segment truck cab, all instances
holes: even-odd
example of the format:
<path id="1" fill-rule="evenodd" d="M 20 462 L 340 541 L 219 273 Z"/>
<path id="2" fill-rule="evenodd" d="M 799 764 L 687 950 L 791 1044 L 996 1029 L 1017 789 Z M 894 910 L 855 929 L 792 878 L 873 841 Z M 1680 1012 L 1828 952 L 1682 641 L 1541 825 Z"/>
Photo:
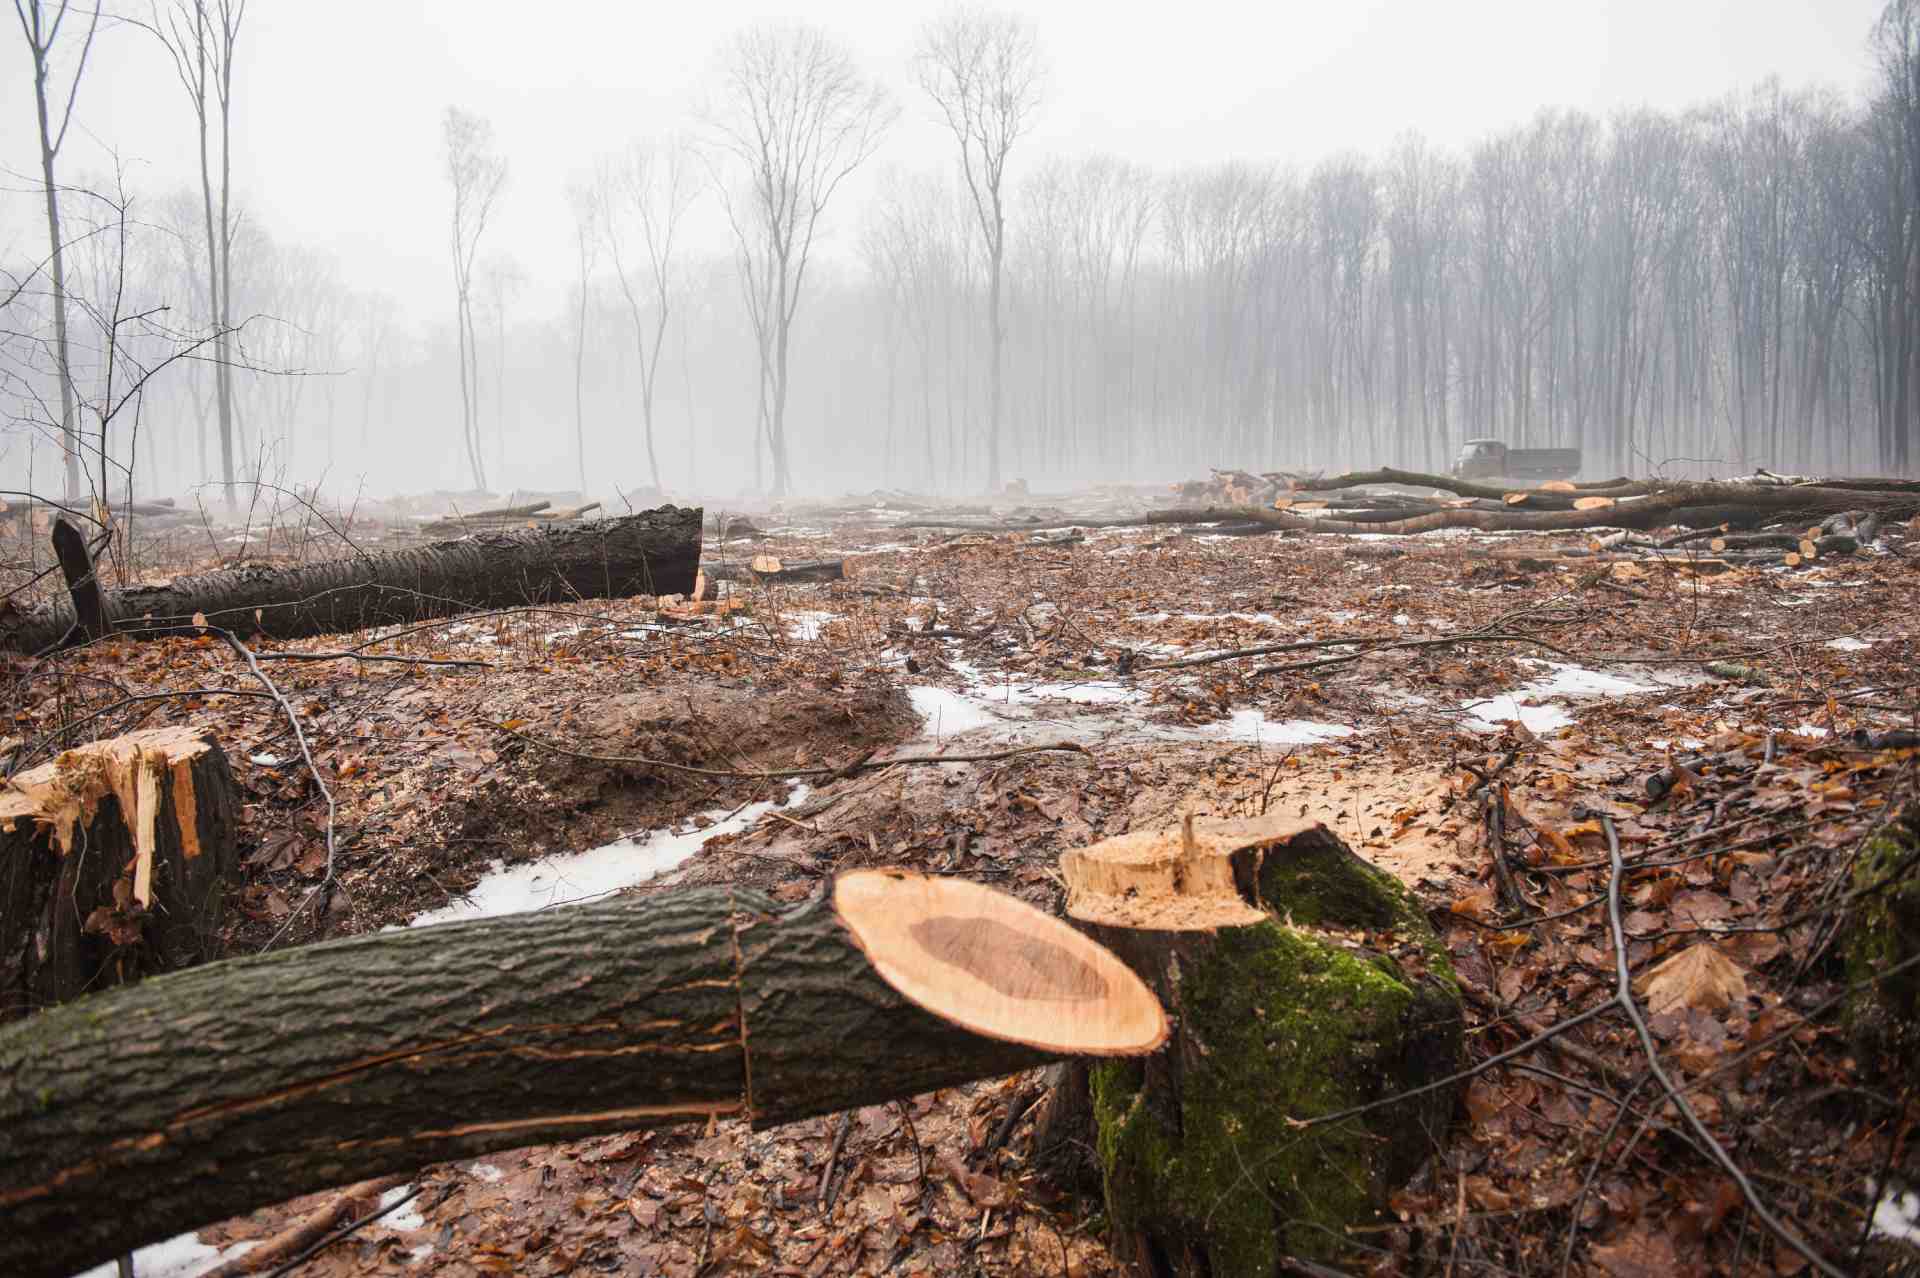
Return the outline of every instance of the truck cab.
<path id="1" fill-rule="evenodd" d="M 1502 441 L 1485 438 L 1465 440 L 1452 468 L 1455 477 L 1468 478 L 1501 474 L 1508 448 Z"/>

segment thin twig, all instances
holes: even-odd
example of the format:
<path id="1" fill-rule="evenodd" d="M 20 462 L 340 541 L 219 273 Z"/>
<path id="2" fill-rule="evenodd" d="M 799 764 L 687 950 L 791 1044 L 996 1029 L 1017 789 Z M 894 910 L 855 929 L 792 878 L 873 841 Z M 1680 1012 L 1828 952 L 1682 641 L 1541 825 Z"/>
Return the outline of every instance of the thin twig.
<path id="1" fill-rule="evenodd" d="M 326 782 L 312 754 L 297 710 L 260 667 L 254 653 L 229 630 L 208 626 L 207 630 L 223 639 L 246 663 L 250 671 L 280 706 L 290 724 L 296 744 L 326 804 L 325 835 L 326 856 L 324 877 L 301 900 L 278 931 L 268 941 L 261 952 L 268 950 L 282 938 L 316 895 L 331 888 L 335 880 L 337 850 L 336 823 L 337 805 L 333 792 Z"/>
<path id="2" fill-rule="evenodd" d="M 1608 921 L 1614 947 L 1616 986 L 1613 1001 L 1625 1013 L 1642 1045 L 1650 1071 L 1698 1139 L 1737 1186 L 1751 1211 L 1774 1235 L 1829 1278 L 1845 1278 L 1844 1271 L 1831 1264 L 1770 1211 L 1743 1170 L 1708 1129 L 1662 1067 L 1653 1034 L 1643 1018 L 1631 990 L 1631 975 L 1621 911 L 1621 885 L 1626 873 L 1611 815 L 1599 816 L 1608 841 L 1611 870 L 1608 892 Z"/>

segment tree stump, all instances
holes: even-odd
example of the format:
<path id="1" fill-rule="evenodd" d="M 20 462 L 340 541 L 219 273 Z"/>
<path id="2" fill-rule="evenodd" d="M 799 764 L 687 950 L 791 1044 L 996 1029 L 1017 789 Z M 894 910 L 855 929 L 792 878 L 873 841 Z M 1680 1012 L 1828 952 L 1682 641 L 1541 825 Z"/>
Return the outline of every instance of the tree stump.
<path id="1" fill-rule="evenodd" d="M 1090 1103 L 1116 1251 L 1155 1275 L 1278 1275 L 1283 1256 L 1331 1259 L 1345 1251 L 1348 1227 L 1377 1221 L 1389 1195 L 1433 1152 L 1451 1121 L 1458 1094 L 1445 1087 L 1348 1118 L 1315 1125 L 1311 1120 L 1377 1102 L 1457 1072 L 1464 1057 L 1460 992 L 1438 938 L 1402 885 L 1354 855 L 1325 827 L 1263 820 L 1192 822 L 1182 830 L 1129 834 L 1062 857 L 1070 916 L 1131 966 L 1161 998 L 1176 1027 L 1167 1047 L 1149 1058 L 1092 1062 L 1089 1072 Z"/>
<path id="2" fill-rule="evenodd" d="M 171 726 L 81 746 L 16 777 L 0 799 L 0 1020 L 158 971 L 189 966 L 209 959 L 222 914 L 224 886 L 235 865 L 236 792 L 226 757 L 211 733 Z"/>
<path id="3" fill-rule="evenodd" d="M 1914 1062 L 1920 1050 L 1920 806 L 1910 806 L 1863 846 L 1853 868 L 1854 904 L 1848 920 L 1845 941 L 1848 980 L 1854 990 L 1846 1006 L 1848 1027 L 1862 1059 L 1887 1063 L 1910 1081 L 1916 1073 Z"/>

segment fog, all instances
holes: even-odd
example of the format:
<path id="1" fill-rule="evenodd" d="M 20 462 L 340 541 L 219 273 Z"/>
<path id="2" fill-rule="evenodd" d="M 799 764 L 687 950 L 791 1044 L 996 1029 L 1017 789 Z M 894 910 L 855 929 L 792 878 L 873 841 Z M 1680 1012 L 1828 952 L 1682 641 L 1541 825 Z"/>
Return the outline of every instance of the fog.
<path id="1" fill-rule="evenodd" d="M 57 166 L 72 407 L 63 407 L 29 18 L 62 6 L 24 1 L 0 62 L 0 481 L 15 491 L 62 491 L 62 418 L 75 422 L 85 485 L 180 496 L 224 475 L 355 491 L 663 488 L 676 496 L 904 488 L 970 494 L 1019 478 L 1035 487 L 1177 478 L 1217 466 L 1442 465 L 1466 437 L 1581 446 L 1590 475 L 1654 469 L 1906 469 L 1919 396 L 1909 395 L 1916 317 L 1905 274 L 1911 185 L 1901 140 L 1920 131 L 1889 92 L 1888 60 L 1913 53 L 1910 27 L 1885 28 L 1879 0 L 1693 3 L 1244 6 L 1027 5 L 1006 19 L 1038 74 L 1005 158 L 1001 283 L 955 135 L 927 87 L 926 35 L 959 10 L 882 4 L 810 5 L 804 28 L 755 4 L 569 6 L 533 21 L 526 5 L 440 2 L 246 5 L 233 48 L 226 302 L 230 344 L 213 341 L 223 307 L 208 295 L 210 228 L 192 100 L 156 27 L 182 34 L 194 3 L 108 7 L 88 52 Z M 831 172 L 797 176 L 804 211 L 767 226 L 740 147 L 753 102 L 739 91 L 756 46 L 775 81 L 807 50 L 833 93 Z M 471 153 L 504 169 L 497 193 L 457 246 L 446 126 L 449 107 L 475 123 Z M 75 4 L 51 47 L 48 92 L 56 128 L 93 14 Z M 230 462 L 220 448 L 223 363 L 228 371 Z M 220 197 L 218 106 L 211 93 L 214 200 Z M 651 183 L 630 180 L 634 148 L 654 157 Z M 995 411 L 995 319 L 1005 335 Z"/>

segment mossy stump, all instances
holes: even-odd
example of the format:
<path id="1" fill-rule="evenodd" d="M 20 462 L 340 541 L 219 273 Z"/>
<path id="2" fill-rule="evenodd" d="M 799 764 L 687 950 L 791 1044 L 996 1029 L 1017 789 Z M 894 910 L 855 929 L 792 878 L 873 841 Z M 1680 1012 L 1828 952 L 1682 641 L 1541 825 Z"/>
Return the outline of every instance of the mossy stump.
<path id="1" fill-rule="evenodd" d="M 1458 1094 L 1446 1087 L 1343 1120 L 1304 1126 L 1302 1122 L 1377 1102 L 1456 1072 L 1463 1064 L 1463 1016 L 1459 989 L 1438 938 L 1402 885 L 1357 857 L 1327 828 L 1266 819 L 1188 823 L 1182 830 L 1129 834 L 1062 857 L 1070 915 L 1137 971 L 1161 998 L 1175 1025 L 1169 1044 L 1150 1058 L 1091 1062 L 1087 1080 L 1115 1252 L 1150 1275 L 1261 1276 L 1280 1273 L 1284 1256 L 1335 1260 L 1349 1249 L 1349 1228 L 1378 1221 L 1391 1191 L 1412 1175 L 1437 1146 L 1453 1116 Z"/>
<path id="2" fill-rule="evenodd" d="M 1920 1056 L 1920 942 L 1920 808 L 1908 806 L 1888 827 L 1868 841 L 1853 866 L 1854 903 L 1846 934 L 1847 977 L 1854 990 L 1848 1005 L 1848 1023 L 1856 1046 L 1864 1057 L 1892 1062 L 1911 1079 L 1917 1072 L 1914 1063 Z"/>
<path id="3" fill-rule="evenodd" d="M 237 793 L 226 756 L 212 734 L 179 726 L 144 730 L 79 747 L 15 777 L 0 799 L 0 1021 L 155 972 L 196 965 L 213 957 L 228 882 L 236 868 Z"/>

